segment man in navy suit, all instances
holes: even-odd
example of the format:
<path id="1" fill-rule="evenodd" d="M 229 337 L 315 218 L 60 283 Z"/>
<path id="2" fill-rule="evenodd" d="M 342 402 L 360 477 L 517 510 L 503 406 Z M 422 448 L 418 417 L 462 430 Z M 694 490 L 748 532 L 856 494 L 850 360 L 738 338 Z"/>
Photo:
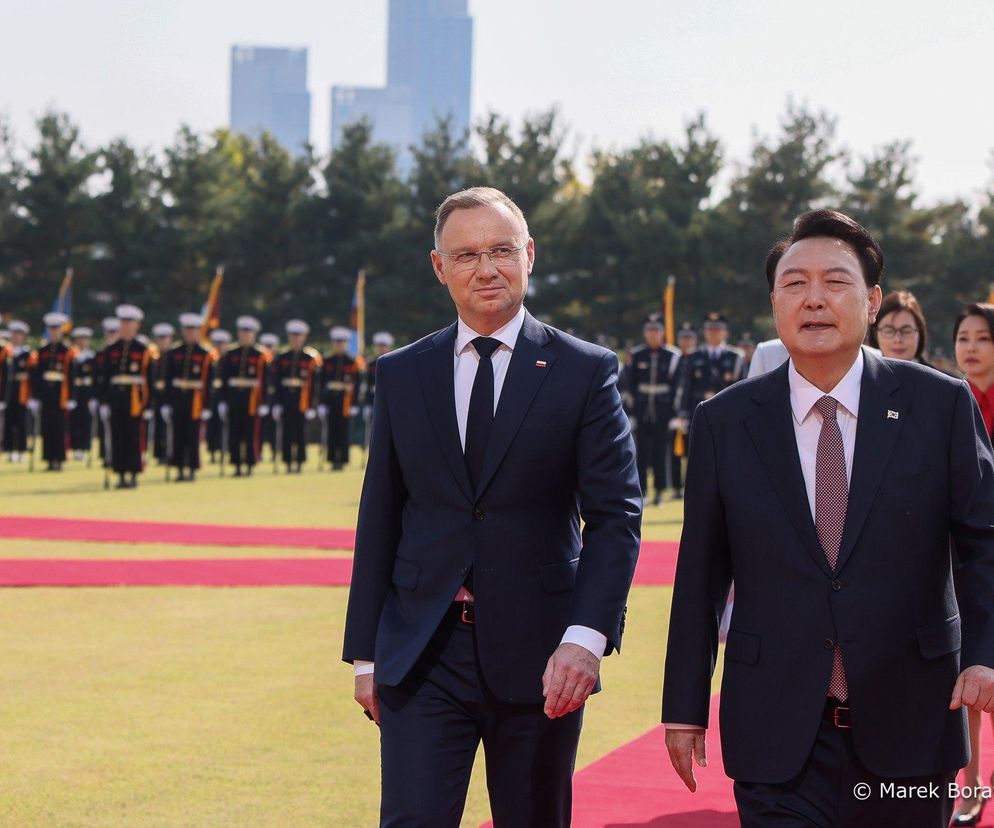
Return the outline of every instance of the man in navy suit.
<path id="1" fill-rule="evenodd" d="M 734 576 L 735 602 L 725 653 L 719 717 L 723 757 L 744 828 L 775 826 L 947 826 L 954 799 L 948 786 L 969 757 L 964 706 L 991 711 L 994 706 L 994 459 L 977 407 L 964 383 L 912 362 L 886 360 L 860 345 L 880 306 L 883 253 L 874 239 L 852 219 L 833 210 L 806 213 L 768 255 L 767 273 L 777 331 L 791 358 L 774 371 L 735 386 L 700 405 L 693 421 L 685 516 L 670 623 L 663 697 L 663 717 L 671 762 L 691 790 L 696 789 L 693 761 L 704 767 L 711 677 L 718 653 L 717 622 Z"/>
<path id="2" fill-rule="evenodd" d="M 343 658 L 355 665 L 355 699 L 381 727 L 381 826 L 459 826 L 476 749 L 483 741 L 492 814 L 496 826 L 549 828 L 570 825 L 572 776 L 584 702 L 598 688 L 600 658 L 620 648 L 627 598 L 639 546 L 641 497 L 633 441 L 617 388 L 618 356 L 536 321 L 522 306 L 536 253 L 523 214 L 505 194 L 491 188 L 476 188 L 448 196 L 437 212 L 432 266 L 456 306 L 459 319 L 447 328 L 379 359 L 370 451 L 361 498 Z"/>

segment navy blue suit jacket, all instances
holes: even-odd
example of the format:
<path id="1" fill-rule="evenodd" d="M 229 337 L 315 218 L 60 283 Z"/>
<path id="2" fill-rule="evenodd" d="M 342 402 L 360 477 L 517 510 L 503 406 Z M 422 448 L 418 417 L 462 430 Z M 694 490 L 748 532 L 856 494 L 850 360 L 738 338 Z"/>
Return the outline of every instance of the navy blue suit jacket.
<path id="1" fill-rule="evenodd" d="M 502 702 L 541 703 L 542 673 L 568 625 L 590 626 L 607 636 L 607 650 L 620 649 L 626 602 L 639 547 L 641 498 L 630 429 L 616 386 L 618 362 L 615 354 L 542 324 L 527 313 L 505 377 L 477 492 L 471 489 L 458 433 L 454 397 L 454 325 L 377 360 L 377 383 L 369 458 L 361 497 L 343 659 L 375 660 L 375 681 L 388 687 L 400 684 L 422 652 L 473 566 L 479 660 L 488 685 Z"/>
<path id="2" fill-rule="evenodd" d="M 726 772 L 737 781 L 780 783 L 799 773 L 813 744 L 825 702 L 836 638 L 840 642 L 849 685 L 853 740 L 862 762 L 879 776 L 899 777 L 950 771 L 966 764 L 968 752 L 964 710 L 947 710 L 960 666 L 994 665 L 994 458 L 980 413 L 966 384 L 918 364 L 883 359 L 866 350 L 845 529 L 838 564 L 832 572 L 817 538 L 798 456 L 789 399 L 788 366 L 738 384 L 701 405 L 694 419 L 686 491 L 686 512 L 671 613 L 663 698 L 663 721 L 707 725 L 711 676 L 718 653 L 717 624 L 733 578 L 735 601 L 725 654 L 720 713 L 721 743 Z M 958 601 L 955 592 L 950 537 L 958 559 Z"/>

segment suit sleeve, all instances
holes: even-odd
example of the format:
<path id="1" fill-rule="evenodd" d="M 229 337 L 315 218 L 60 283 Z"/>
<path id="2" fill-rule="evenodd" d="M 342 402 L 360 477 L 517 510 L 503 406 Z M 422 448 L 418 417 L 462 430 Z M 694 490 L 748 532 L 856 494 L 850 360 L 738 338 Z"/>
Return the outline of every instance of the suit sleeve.
<path id="1" fill-rule="evenodd" d="M 979 664 L 994 668 L 994 456 L 982 417 L 969 389 L 964 382 L 959 391 L 954 411 L 950 444 L 950 531 L 958 558 L 957 596 L 960 607 L 963 641 L 961 664 L 965 667 Z"/>
<path id="2" fill-rule="evenodd" d="M 731 583 L 730 553 L 723 505 L 718 484 L 718 463 L 705 403 L 696 410 L 691 430 L 690 450 L 685 492 L 685 514 L 670 614 L 663 694 L 663 720 L 707 727 L 712 678 L 718 653 L 718 628 Z"/>
<path id="3" fill-rule="evenodd" d="M 577 625 L 597 630 L 607 637 L 607 655 L 614 649 L 620 650 L 626 603 L 639 551 L 641 510 L 641 493 L 635 462 L 635 451 L 628 420 L 623 410 L 617 387 L 618 359 L 612 352 L 603 357 L 595 371 L 577 441 L 577 468 L 580 511 L 584 524 L 570 626 Z M 379 388 L 375 400 L 379 406 Z"/>
<path id="4" fill-rule="evenodd" d="M 380 373 L 374 405 L 369 453 L 360 502 L 353 567 L 345 628 L 343 660 L 350 663 L 356 660 L 373 661 L 377 628 L 382 608 L 389 590 L 394 562 L 401 533 L 402 512 L 407 499 L 407 493 L 394 445 L 388 408 L 389 373 L 378 366 Z"/>

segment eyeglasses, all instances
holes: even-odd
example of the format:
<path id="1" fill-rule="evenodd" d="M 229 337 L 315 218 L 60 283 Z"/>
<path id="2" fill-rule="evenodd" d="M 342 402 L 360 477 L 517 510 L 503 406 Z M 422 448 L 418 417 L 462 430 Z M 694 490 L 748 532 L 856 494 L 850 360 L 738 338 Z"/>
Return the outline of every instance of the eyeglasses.
<path id="1" fill-rule="evenodd" d="M 511 263 L 526 246 L 526 242 L 516 247 L 505 245 L 479 251 L 469 251 L 457 253 L 449 253 L 436 250 L 437 255 L 453 261 L 455 270 L 459 272 L 474 270 L 480 265 L 483 256 L 486 255 L 495 267 L 500 268 Z"/>
<path id="2" fill-rule="evenodd" d="M 899 338 L 906 339 L 910 339 L 918 335 L 918 328 L 911 326 L 904 326 L 900 328 L 896 328 L 892 326 L 888 325 L 880 327 L 877 331 L 878 336 L 883 339 L 890 340 Z"/>

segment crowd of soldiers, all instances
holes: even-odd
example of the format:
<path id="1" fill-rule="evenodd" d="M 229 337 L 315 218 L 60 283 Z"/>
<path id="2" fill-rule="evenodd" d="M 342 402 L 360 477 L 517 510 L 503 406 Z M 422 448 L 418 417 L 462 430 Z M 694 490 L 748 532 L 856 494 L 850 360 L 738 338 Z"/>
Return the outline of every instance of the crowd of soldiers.
<path id="1" fill-rule="evenodd" d="M 0 328 L 0 432 L 3 450 L 11 463 L 28 463 L 33 471 L 38 441 L 48 471 L 59 472 L 69 456 L 92 464 L 95 445 L 109 486 L 111 473 L 118 475 L 116 489 L 134 488 L 151 455 L 177 481 L 194 481 L 201 464 L 201 447 L 205 443 L 212 462 L 233 467 L 235 477 L 249 476 L 262 460 L 263 447 L 269 445 L 274 473 L 282 461 L 287 473 L 300 473 L 305 462 L 310 421 L 320 421 L 320 468 L 343 469 L 349 462 L 350 446 L 368 439 L 377 358 L 392 349 L 395 339 L 385 331 L 373 335 L 374 355 L 368 361 L 348 353 L 352 330 L 341 326 L 330 329 L 331 350 L 324 355 L 307 344 L 311 328 L 299 318 L 286 323 L 287 346 L 282 347 L 276 334 L 262 333 L 260 321 L 249 315 L 237 317 L 235 337 L 220 328 L 207 332 L 201 314 L 181 313 L 177 328 L 167 322 L 153 325 L 151 340 L 139 332 L 145 315 L 136 305 L 124 304 L 102 322 L 103 341 L 99 350 L 93 349 L 94 330 L 80 325 L 67 333 L 68 317 L 55 312 L 44 315 L 45 340 L 36 350 L 29 345 L 30 325 L 18 319 Z"/>
<path id="2" fill-rule="evenodd" d="M 697 405 L 746 376 L 754 347 L 751 337 L 745 335 L 737 348 L 729 344 L 729 326 L 726 318 L 717 312 L 707 314 L 702 326 L 704 342 L 700 344 L 698 332 L 690 322 L 684 323 L 676 334 L 676 346 L 665 345 L 665 326 L 661 314 L 650 315 L 643 324 L 643 343 L 623 355 L 618 385 L 635 434 L 638 471 L 645 505 L 661 505 L 665 489 L 671 490 L 673 499 L 682 499 L 683 469 L 690 420 Z M 649 472 L 654 495 L 650 497 Z"/>

